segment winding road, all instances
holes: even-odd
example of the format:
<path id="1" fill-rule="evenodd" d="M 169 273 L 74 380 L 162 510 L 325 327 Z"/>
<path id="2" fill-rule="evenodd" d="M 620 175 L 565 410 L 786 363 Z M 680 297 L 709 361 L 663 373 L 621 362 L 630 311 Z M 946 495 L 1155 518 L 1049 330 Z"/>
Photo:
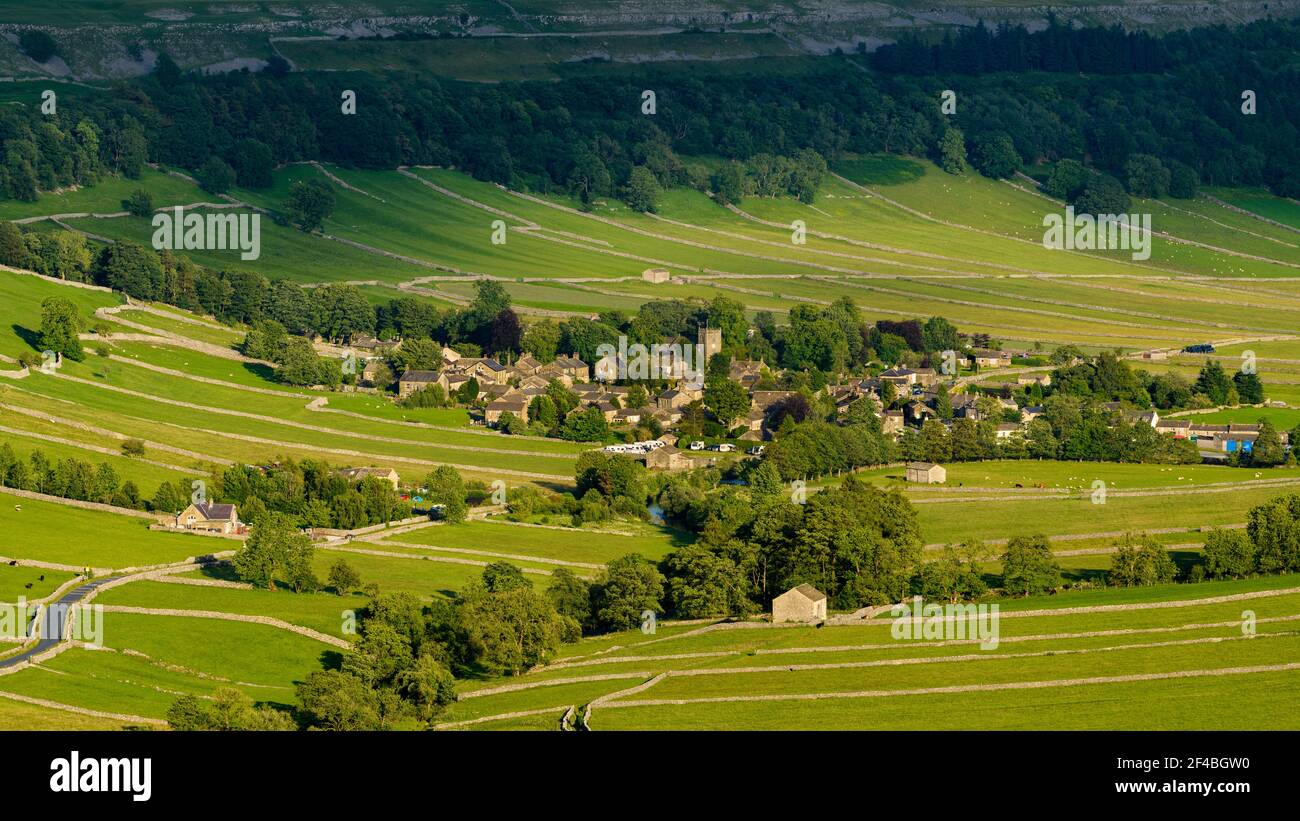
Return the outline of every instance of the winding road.
<path id="1" fill-rule="evenodd" d="M 16 654 L 0 660 L 0 670 L 15 667 L 52 648 L 61 643 L 66 637 L 62 634 L 66 626 L 66 613 L 75 605 L 79 604 L 97 588 L 118 577 L 112 576 L 105 576 L 85 582 L 70 590 L 53 603 L 40 605 L 40 612 L 42 616 L 52 608 L 56 608 L 65 615 L 55 626 L 54 635 L 40 637 L 34 645 Z"/>

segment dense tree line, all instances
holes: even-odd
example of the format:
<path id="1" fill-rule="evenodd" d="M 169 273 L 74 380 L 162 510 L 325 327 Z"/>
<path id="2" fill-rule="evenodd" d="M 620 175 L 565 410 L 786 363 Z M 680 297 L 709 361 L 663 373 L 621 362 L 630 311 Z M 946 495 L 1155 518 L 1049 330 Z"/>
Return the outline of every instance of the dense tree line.
<path id="1" fill-rule="evenodd" d="M 151 509 L 151 504 L 143 498 L 137 485 L 132 480 L 122 481 L 113 466 L 105 462 L 96 464 L 73 458 L 53 460 L 41 449 L 32 450 L 26 459 L 19 457 L 8 442 L 0 443 L 0 486 L 36 492 L 64 498 L 100 503 L 141 510 Z"/>
<path id="2" fill-rule="evenodd" d="M 1287 61 L 1298 23 L 1269 20 L 1233 29 L 1214 27 L 1163 35 L 1055 25 L 1034 34 L 1018 27 L 970 28 L 933 45 L 908 36 L 875 52 L 868 75 L 844 66 L 845 57 L 829 57 L 800 75 L 732 74 L 702 78 L 649 66 L 628 74 L 587 76 L 551 83 L 473 84 L 422 77 L 269 72 L 207 76 L 180 72 L 164 54 L 154 73 L 108 94 L 66 100 L 50 123 L 31 111 L 11 114 L 0 125 L 9 195 L 26 197 L 72 181 L 87 182 L 103 169 L 135 176 L 146 159 L 205 172 L 200 176 L 257 188 L 269 186 L 271 170 L 284 163 L 314 159 L 370 169 L 422 163 L 459 167 L 480 179 L 583 198 L 618 196 L 640 210 L 653 210 L 658 189 L 685 184 L 712 190 L 727 201 L 745 190 L 809 197 L 825 164 L 848 151 L 941 156 L 943 141 L 959 131 L 980 169 L 997 175 L 1041 160 L 1078 159 L 1121 179 L 1132 156 L 1155 156 L 1167 167 L 1184 166 L 1208 185 L 1267 184 L 1294 197 L 1299 139 L 1295 106 L 1297 75 Z M 962 74 L 960 105 L 951 122 L 938 107 L 939 75 Z M 1262 95 L 1257 115 L 1240 115 L 1242 90 L 1255 89 Z M 658 107 L 653 117 L 640 113 L 641 91 L 654 88 Z M 681 158 L 708 156 L 727 161 L 711 172 L 691 165 Z M 344 88 L 357 92 L 356 114 L 342 114 L 339 100 Z"/>

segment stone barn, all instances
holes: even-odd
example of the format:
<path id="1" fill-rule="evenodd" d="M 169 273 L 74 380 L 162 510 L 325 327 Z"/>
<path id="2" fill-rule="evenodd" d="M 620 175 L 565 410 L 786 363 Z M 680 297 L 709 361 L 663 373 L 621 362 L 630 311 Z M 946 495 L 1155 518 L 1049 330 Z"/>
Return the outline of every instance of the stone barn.
<path id="1" fill-rule="evenodd" d="M 772 600 L 772 623 L 793 622 L 810 623 L 824 621 L 827 616 L 827 596 L 809 584 L 805 583 L 791 589 Z"/>
<path id="2" fill-rule="evenodd" d="M 906 465 L 906 481 L 924 483 L 944 483 L 946 479 L 946 469 L 940 465 L 926 462 L 911 462 Z"/>

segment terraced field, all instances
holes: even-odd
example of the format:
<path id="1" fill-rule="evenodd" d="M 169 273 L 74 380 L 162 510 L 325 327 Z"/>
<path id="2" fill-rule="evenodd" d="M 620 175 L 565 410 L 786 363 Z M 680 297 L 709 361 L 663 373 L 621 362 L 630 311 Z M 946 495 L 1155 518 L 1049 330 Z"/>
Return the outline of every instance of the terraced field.
<path id="1" fill-rule="evenodd" d="M 1019 729 L 1039 727 L 1172 729 L 1211 726 L 1226 728 L 1291 728 L 1300 665 L 1292 661 L 1300 639 L 1300 591 L 1271 581 L 1145 589 L 1137 602 L 1131 591 L 1110 591 L 1022 601 L 1000 613 L 998 647 L 981 650 L 978 640 L 923 641 L 893 638 L 889 617 L 818 629 L 754 624 L 668 628 L 653 637 L 636 633 L 579 645 L 569 657 L 520 679 L 467 686 L 444 726 L 480 729 L 554 729 L 568 706 L 589 707 L 591 729 L 709 729 L 801 727 L 825 729 Z M 1246 610 L 1253 611 L 1256 633 L 1244 633 L 1241 624 Z"/>
<path id="2" fill-rule="evenodd" d="M 220 259 L 224 267 L 245 267 L 302 281 L 346 281 L 365 284 L 376 301 L 397 290 L 445 304 L 463 304 L 471 292 L 469 275 L 501 278 L 519 307 L 536 314 L 631 310 L 650 298 L 730 295 L 754 310 L 787 311 L 792 300 L 824 304 L 846 293 L 882 319 L 942 313 L 966 329 L 1009 341 L 1128 349 L 1179 348 L 1194 341 L 1286 344 L 1300 325 L 1300 291 L 1290 285 L 1300 274 L 1300 233 L 1215 199 L 1134 203 L 1134 211 L 1152 213 L 1154 256 L 1140 263 L 1119 252 L 1054 251 L 1041 247 L 1042 216 L 1063 207 L 1022 182 L 998 182 L 974 175 L 952 177 L 923 160 L 870 157 L 841 163 L 810 206 L 787 199 L 746 199 L 730 211 L 695 191 L 668 192 L 657 214 L 638 214 L 615 202 L 602 202 L 586 214 L 573 201 L 520 194 L 440 168 L 364 171 L 301 165 L 280 171 L 272 190 L 235 194 L 256 207 L 277 208 L 291 181 L 321 176 L 333 182 L 340 203 L 320 235 L 309 236 L 271 224 L 265 226 L 262 258 L 254 262 Z M 66 223 L 97 236 L 146 240 L 151 228 L 139 218 L 82 219 Z M 171 188 L 156 194 L 158 205 L 201 201 L 200 191 L 172 190 L 185 182 L 164 176 Z M 652 286 L 638 277 L 649 266 L 669 267 L 675 281 Z M 798 219 L 807 227 L 806 243 L 791 242 L 791 225 Z M 496 219 L 508 226 L 505 244 L 490 241 Z"/>

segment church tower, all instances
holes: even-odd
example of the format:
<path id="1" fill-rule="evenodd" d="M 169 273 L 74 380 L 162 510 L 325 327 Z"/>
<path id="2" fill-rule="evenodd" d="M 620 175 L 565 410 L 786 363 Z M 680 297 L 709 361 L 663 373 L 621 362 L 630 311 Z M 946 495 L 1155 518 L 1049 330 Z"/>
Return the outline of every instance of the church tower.
<path id="1" fill-rule="evenodd" d="M 720 353 L 722 349 L 722 344 L 721 329 L 705 327 L 698 328 L 698 335 L 697 344 L 703 347 L 705 367 L 714 355 Z"/>

